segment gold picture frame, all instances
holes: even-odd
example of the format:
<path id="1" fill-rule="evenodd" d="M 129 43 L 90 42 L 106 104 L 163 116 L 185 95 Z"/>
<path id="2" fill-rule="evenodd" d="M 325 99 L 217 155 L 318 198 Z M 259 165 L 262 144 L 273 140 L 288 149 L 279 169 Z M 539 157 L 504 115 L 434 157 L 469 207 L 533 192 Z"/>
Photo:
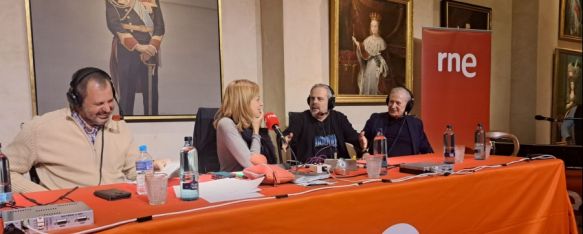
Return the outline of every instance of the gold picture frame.
<path id="1" fill-rule="evenodd" d="M 559 39 L 578 42 L 582 42 L 582 34 L 583 30 L 582 25 L 581 18 L 574 17 L 574 11 L 581 10 L 582 4 L 582 0 L 561 0 L 560 4 L 559 35 Z"/>
<path id="2" fill-rule="evenodd" d="M 492 22 L 492 9 L 487 7 L 471 4 L 450 0 L 442 0 L 441 3 L 441 15 L 441 27 L 471 29 L 488 30 L 492 30 L 491 20 Z"/>
<path id="3" fill-rule="evenodd" d="M 336 94 L 336 102 L 348 104 L 384 104 L 386 96 L 392 87 L 404 86 L 412 90 L 413 84 L 413 55 L 412 16 L 413 0 L 330 0 L 330 84 Z M 378 28 L 378 31 L 372 32 L 371 28 Z"/>
<path id="4" fill-rule="evenodd" d="M 561 136 L 561 128 L 566 118 L 572 118 L 574 113 L 575 109 L 572 108 L 578 105 L 580 109 L 583 102 L 582 95 L 583 91 L 582 72 L 583 61 L 582 56 L 582 51 L 556 48 L 554 54 L 553 69 L 554 67 L 553 78 L 551 113 L 551 117 L 560 121 L 558 122 L 553 122 L 551 126 L 551 144 L 555 144 L 560 143 L 565 144 L 574 143 L 563 140 Z M 566 127 L 565 131 L 573 135 L 570 129 Z M 573 113 L 567 113 L 571 111 L 573 111 Z"/>
<path id="5" fill-rule="evenodd" d="M 126 101 L 134 106 L 130 111 L 123 109 L 124 119 L 129 122 L 172 121 L 194 121 L 198 107 L 220 107 L 222 95 L 222 58 L 221 0 L 192 1 L 184 2 L 150 0 L 145 2 L 145 9 L 161 9 L 165 31 L 160 48 L 160 61 L 154 69 L 160 78 L 158 85 L 149 82 L 150 93 L 155 86 L 159 94 L 159 102 L 153 101 L 144 94 L 145 88 L 134 93 L 135 101 Z M 121 20 L 112 18 L 124 10 L 132 10 L 131 6 L 125 8 L 123 4 L 135 2 L 117 0 L 95 1 L 55 0 L 50 1 L 38 0 L 25 0 L 26 19 L 28 40 L 29 77 L 31 85 L 33 115 L 39 115 L 67 106 L 66 94 L 73 72 L 83 67 L 98 67 L 111 75 L 120 104 L 125 104 L 119 88 L 121 78 L 116 78 L 112 64 L 115 51 L 121 51 L 119 46 L 114 50 L 116 43 L 115 34 L 110 23 L 114 20 L 121 24 Z M 125 28 L 132 33 L 142 28 Z M 152 107 L 152 103 L 158 103 L 159 111 Z M 138 19 L 128 13 L 127 19 Z M 120 55 L 116 54 L 116 59 L 121 60 Z M 153 81 L 150 75 L 148 82 Z M 111 9 L 116 6 L 117 11 Z"/>

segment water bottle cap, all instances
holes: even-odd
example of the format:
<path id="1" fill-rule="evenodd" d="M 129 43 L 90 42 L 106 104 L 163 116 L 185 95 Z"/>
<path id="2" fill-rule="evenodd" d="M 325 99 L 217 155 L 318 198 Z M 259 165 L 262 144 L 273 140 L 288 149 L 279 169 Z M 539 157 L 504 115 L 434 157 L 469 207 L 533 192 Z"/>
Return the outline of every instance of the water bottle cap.
<path id="1" fill-rule="evenodd" d="M 451 124 L 447 124 L 447 128 L 453 128 Z"/>
<path id="2" fill-rule="evenodd" d="M 192 141 L 193 137 L 189 136 L 185 136 L 184 139 L 184 141 Z"/>
<path id="3" fill-rule="evenodd" d="M 142 152 L 147 152 L 147 145 L 140 145 L 139 147 L 139 151 Z"/>

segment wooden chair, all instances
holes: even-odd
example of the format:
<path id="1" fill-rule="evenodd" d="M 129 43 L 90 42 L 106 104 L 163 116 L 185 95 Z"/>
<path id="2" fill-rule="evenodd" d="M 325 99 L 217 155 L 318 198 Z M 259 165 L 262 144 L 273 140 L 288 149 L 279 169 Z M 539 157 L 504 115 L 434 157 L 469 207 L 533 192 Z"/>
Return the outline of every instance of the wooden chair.
<path id="1" fill-rule="evenodd" d="M 512 141 L 514 148 L 512 153 L 511 156 L 515 156 L 518 154 L 520 147 L 519 141 L 517 137 L 515 135 L 508 133 L 504 132 L 492 131 L 486 133 L 486 137 L 492 141 L 496 140 L 497 139 L 506 139 Z"/>

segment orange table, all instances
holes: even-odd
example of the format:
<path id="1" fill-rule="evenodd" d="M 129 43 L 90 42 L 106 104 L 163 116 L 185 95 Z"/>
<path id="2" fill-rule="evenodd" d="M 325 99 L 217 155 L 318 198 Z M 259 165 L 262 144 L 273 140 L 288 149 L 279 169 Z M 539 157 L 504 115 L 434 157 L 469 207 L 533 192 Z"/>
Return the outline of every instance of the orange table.
<path id="1" fill-rule="evenodd" d="M 342 188 L 328 189 L 277 199 L 244 202 L 218 207 L 210 207 L 221 203 L 211 204 L 203 200 L 189 202 L 179 201 L 171 191 L 167 204 L 159 206 L 148 206 L 146 197 L 133 194 L 131 200 L 107 201 L 92 196 L 94 190 L 115 187 L 135 192 L 135 186 L 124 184 L 82 188 L 68 196 L 76 201 L 83 201 L 94 209 L 96 223 L 91 226 L 64 230 L 68 232 L 80 231 L 141 217 L 196 208 L 208 208 L 186 213 L 154 218 L 150 221 L 140 223 L 132 222 L 104 231 L 110 233 L 222 233 L 229 232 L 248 233 L 299 232 L 322 233 L 379 233 L 398 222 L 412 225 L 421 233 L 577 233 L 576 225 L 567 194 L 563 162 L 557 159 L 523 162 L 499 168 L 483 170 L 472 174 L 428 177 L 397 183 L 374 182 L 351 187 L 349 182 L 340 181 L 335 185 L 347 185 Z M 329 187 L 302 187 L 290 184 L 276 186 L 262 186 L 262 193 L 271 196 L 295 193 Z M 483 165 L 495 165 L 520 159 L 516 157 L 492 157 L 485 161 L 475 161 L 468 154 L 463 164 L 456 164 L 456 170 Z M 394 158 L 389 159 L 391 164 L 418 161 L 439 161 L 441 157 L 436 155 L 424 155 Z M 63 194 L 65 190 L 26 194 L 42 202 L 47 202 Z M 408 176 L 393 168 L 385 178 L 390 179 Z M 17 194 L 17 205 L 30 205 Z M 363 180 L 364 176 L 349 178 L 354 181 Z"/>

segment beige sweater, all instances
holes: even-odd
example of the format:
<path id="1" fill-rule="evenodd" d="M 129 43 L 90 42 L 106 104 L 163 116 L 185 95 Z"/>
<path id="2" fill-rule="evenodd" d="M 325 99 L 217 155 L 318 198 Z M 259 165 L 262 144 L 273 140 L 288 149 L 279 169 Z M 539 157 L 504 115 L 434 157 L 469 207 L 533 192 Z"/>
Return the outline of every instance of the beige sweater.
<path id="1" fill-rule="evenodd" d="M 10 160 L 10 167 L 13 192 L 27 192 L 71 188 L 77 186 L 93 186 L 99 183 L 102 135 L 105 131 L 104 141 L 105 141 L 103 157 L 102 178 L 101 184 L 107 184 L 124 182 L 124 178 L 135 180 L 135 160 L 138 154 L 137 148 L 133 143 L 133 137 L 129 129 L 124 121 L 108 121 L 103 131 L 98 132 L 94 145 L 89 141 L 81 127 L 77 125 L 72 116 L 69 108 L 64 108 L 34 118 L 30 121 L 24 124 L 22 129 L 11 144 L 7 146 L 4 152 Z M 34 183 L 22 175 L 29 171 L 34 164 L 42 185 Z"/>

